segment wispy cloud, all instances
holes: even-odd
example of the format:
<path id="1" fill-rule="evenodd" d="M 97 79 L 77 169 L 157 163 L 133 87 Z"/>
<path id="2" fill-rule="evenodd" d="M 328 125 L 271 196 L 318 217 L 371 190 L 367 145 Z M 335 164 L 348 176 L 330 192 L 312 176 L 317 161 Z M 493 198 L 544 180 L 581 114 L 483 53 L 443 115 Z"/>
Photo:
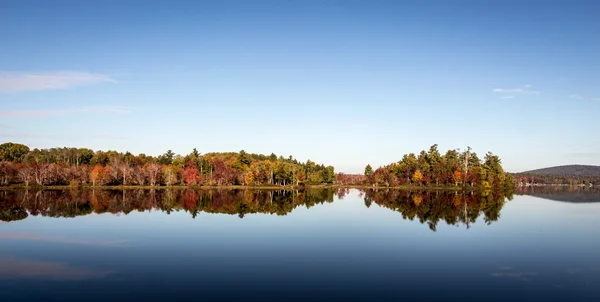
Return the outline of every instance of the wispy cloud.
<path id="1" fill-rule="evenodd" d="M 117 81 L 107 75 L 84 72 L 62 71 L 57 71 L 53 72 L 0 72 L 0 92 L 11 92 L 66 89 L 78 86 L 102 83 L 114 83 Z"/>
<path id="2" fill-rule="evenodd" d="M 7 129 L 11 127 L 6 124 L 0 123 L 0 128 Z"/>
<path id="3" fill-rule="evenodd" d="M 600 101 L 600 98 L 592 98 L 592 100 L 599 101 Z"/>
<path id="4" fill-rule="evenodd" d="M 541 93 L 539 91 L 531 90 L 520 88 L 509 89 L 499 88 L 495 88 L 497 89 L 493 89 L 492 92 L 499 93 L 519 94 L 538 95 Z"/>
<path id="5" fill-rule="evenodd" d="M 132 112 L 133 108 L 132 107 L 112 106 L 102 106 L 98 107 L 76 108 L 66 109 L 44 110 L 0 110 L 0 117 L 40 117 L 61 115 L 65 115 L 77 113 L 103 113 L 126 114 Z"/>
<path id="6" fill-rule="evenodd" d="M 581 96 L 576 94 L 572 94 L 568 96 L 568 97 L 572 99 L 575 99 L 580 100 L 585 98 Z"/>

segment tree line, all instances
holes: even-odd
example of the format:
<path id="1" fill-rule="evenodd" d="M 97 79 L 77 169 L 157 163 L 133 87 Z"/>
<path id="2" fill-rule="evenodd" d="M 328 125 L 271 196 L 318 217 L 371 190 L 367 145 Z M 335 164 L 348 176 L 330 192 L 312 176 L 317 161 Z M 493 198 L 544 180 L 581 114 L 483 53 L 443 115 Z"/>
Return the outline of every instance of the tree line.
<path id="1" fill-rule="evenodd" d="M 556 174 L 548 175 L 544 175 L 529 173 L 516 173 L 512 175 L 516 179 L 517 186 L 522 187 L 528 186 L 545 185 L 564 185 L 575 186 L 596 185 L 600 185 L 600 176 L 577 176 Z"/>
<path id="2" fill-rule="evenodd" d="M 31 150 L 28 146 L 9 142 L 0 145 L 0 185 L 21 184 L 28 186 L 32 185 L 47 186 L 57 185 L 128 186 L 153 186 L 198 185 L 218 186 L 241 185 L 253 186 L 268 185 L 282 185 L 330 184 L 335 182 L 335 172 L 333 166 L 327 166 L 310 161 L 300 162 L 291 156 L 287 158 L 273 154 L 268 155 L 248 153 L 243 150 L 236 152 L 210 153 L 202 154 L 195 149 L 187 155 L 176 154 L 170 150 L 159 156 L 152 156 L 144 154 L 135 155 L 129 152 L 105 151 L 95 151 L 85 148 L 64 148 L 36 149 Z"/>
<path id="3" fill-rule="evenodd" d="M 338 174 L 338 182 L 344 184 L 358 184 L 388 187 L 407 185 L 428 186 L 432 185 L 439 186 L 459 186 L 480 187 L 488 189 L 495 189 L 513 187 L 515 182 L 513 176 L 504 171 L 499 157 L 490 152 L 486 153 L 483 160 L 469 147 L 461 153 L 459 149 L 449 150 L 443 155 L 438 151 L 438 144 L 433 144 L 428 151 L 423 150 L 417 155 L 413 153 L 403 155 L 402 160 L 375 169 L 370 165 L 365 166 L 364 175 Z"/>

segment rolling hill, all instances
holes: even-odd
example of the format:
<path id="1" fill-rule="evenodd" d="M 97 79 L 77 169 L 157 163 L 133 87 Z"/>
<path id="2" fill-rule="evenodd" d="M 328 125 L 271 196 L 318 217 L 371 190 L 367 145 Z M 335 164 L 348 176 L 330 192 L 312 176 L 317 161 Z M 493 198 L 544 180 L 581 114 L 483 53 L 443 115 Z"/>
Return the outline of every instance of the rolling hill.
<path id="1" fill-rule="evenodd" d="M 578 178 L 581 177 L 600 177 L 600 166 L 584 165 L 565 165 L 563 166 L 558 166 L 539 169 L 521 172 L 516 174 L 538 175 L 543 176 L 566 176 Z"/>

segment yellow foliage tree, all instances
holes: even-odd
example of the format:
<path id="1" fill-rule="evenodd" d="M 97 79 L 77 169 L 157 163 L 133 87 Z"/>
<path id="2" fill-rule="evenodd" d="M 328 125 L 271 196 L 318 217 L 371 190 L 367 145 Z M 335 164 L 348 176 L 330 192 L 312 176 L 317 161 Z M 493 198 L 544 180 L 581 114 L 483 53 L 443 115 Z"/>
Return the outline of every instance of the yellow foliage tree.
<path id="1" fill-rule="evenodd" d="M 246 185 L 253 185 L 256 178 L 255 173 L 253 170 L 248 170 L 244 175 L 244 180 Z"/>
<path id="2" fill-rule="evenodd" d="M 421 183 L 423 179 L 423 175 L 420 170 L 416 170 L 412 177 L 413 182 L 419 183 L 419 184 Z"/>

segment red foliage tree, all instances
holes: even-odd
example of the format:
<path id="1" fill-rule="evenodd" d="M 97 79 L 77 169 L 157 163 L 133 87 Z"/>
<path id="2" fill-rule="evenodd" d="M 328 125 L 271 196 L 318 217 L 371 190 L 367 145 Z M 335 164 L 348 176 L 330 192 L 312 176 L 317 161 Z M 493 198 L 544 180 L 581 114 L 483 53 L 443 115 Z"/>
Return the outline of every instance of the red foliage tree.
<path id="1" fill-rule="evenodd" d="M 188 166 L 184 171 L 184 177 L 183 175 L 184 180 L 187 185 L 197 185 L 199 182 L 199 178 L 198 169 L 192 166 Z"/>
<path id="2" fill-rule="evenodd" d="M 0 162 L 0 185 L 5 185 L 3 186 L 10 184 L 17 176 L 17 170 L 15 166 L 12 162 L 11 162 L 4 161 Z"/>

